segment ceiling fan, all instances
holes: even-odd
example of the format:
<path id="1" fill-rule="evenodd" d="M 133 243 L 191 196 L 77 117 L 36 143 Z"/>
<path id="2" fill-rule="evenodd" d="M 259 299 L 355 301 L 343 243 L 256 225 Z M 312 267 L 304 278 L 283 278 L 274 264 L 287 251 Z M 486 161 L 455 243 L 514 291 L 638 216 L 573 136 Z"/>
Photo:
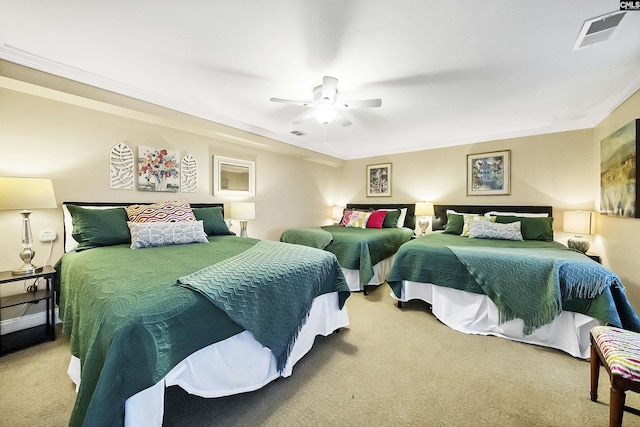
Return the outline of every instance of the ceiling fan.
<path id="1" fill-rule="evenodd" d="M 335 120 L 343 126 L 348 126 L 352 124 L 349 120 L 339 114 L 338 110 L 380 107 L 382 103 L 381 99 L 356 100 L 352 101 L 338 100 L 337 93 L 337 89 L 338 79 L 330 76 L 324 76 L 322 85 L 316 87 L 313 92 L 313 101 L 299 101 L 277 98 L 271 98 L 270 101 L 295 105 L 312 108 L 312 110 L 298 117 L 293 123 L 298 124 L 313 117 L 319 122 L 324 125 L 328 125 Z"/>

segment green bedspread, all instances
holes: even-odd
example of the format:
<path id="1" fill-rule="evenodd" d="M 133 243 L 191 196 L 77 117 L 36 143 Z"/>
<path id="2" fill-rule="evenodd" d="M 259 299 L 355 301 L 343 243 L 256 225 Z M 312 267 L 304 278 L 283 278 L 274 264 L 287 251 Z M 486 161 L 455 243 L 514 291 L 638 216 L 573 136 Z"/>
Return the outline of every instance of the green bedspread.
<path id="1" fill-rule="evenodd" d="M 157 383 L 179 362 L 197 350 L 241 332 L 243 328 L 199 294 L 175 284 L 178 278 L 240 254 L 254 246 L 258 240 L 226 236 L 209 237 L 209 243 L 131 250 L 128 245 L 118 245 L 65 254 L 56 267 L 59 275 L 60 297 L 60 317 L 63 322 L 63 332 L 70 335 L 70 352 L 81 360 L 81 383 L 70 422 L 72 426 L 122 425 L 124 418 L 124 404 L 127 398 Z M 321 292 L 341 291 L 342 301 L 348 296 L 348 287 L 337 279 L 334 284 L 327 283 Z"/>
<path id="2" fill-rule="evenodd" d="M 395 254 L 400 246 L 409 241 L 413 235 L 413 231 L 407 228 L 364 229 L 339 226 L 322 226 L 321 229 L 331 234 L 332 240 L 324 249 L 336 255 L 341 267 L 346 269 L 359 270 L 359 275 L 361 290 L 374 276 L 373 266 L 379 262 Z M 281 236 L 281 240 L 289 243 L 304 244 L 308 237 L 300 238 L 303 229 L 299 229 L 295 234 L 289 234 L 289 229 Z"/>
<path id="3" fill-rule="evenodd" d="M 487 295 L 495 302 L 500 312 L 501 322 L 516 317 L 522 318 L 525 322 L 525 333 L 552 320 L 562 310 L 578 312 L 594 317 L 604 324 L 609 324 L 633 330 L 640 330 L 640 320 L 628 301 L 618 277 L 608 269 L 557 242 L 527 241 L 514 242 L 501 240 L 475 239 L 439 233 L 434 233 L 414 240 L 402 246 L 396 256 L 388 281 L 395 295 L 400 298 L 403 280 L 432 284 Z"/>

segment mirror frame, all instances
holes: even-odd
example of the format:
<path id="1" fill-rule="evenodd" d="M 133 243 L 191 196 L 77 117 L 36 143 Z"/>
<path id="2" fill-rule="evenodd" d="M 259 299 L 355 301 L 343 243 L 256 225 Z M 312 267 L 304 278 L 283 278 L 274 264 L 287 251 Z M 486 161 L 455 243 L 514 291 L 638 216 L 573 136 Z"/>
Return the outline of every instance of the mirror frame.
<path id="1" fill-rule="evenodd" d="M 213 170 L 213 183 L 214 195 L 219 196 L 236 196 L 255 197 L 255 162 L 251 161 L 219 156 L 214 156 L 213 161 L 214 165 Z M 238 167 L 246 167 L 249 171 L 249 190 L 230 190 L 222 188 L 222 165 L 226 165 L 226 164 Z"/>

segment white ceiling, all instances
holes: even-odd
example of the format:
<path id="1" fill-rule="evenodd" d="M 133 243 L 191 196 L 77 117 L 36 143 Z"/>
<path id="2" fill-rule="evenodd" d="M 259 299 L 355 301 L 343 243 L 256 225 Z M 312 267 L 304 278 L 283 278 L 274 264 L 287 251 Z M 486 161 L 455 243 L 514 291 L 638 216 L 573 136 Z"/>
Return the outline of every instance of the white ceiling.
<path id="1" fill-rule="evenodd" d="M 164 0 L 100 1 L 0 0 L 0 58 L 343 159 L 350 159 L 537 134 L 593 127 L 640 86 L 640 12 L 627 12 L 612 40 L 573 52 L 572 47 L 585 20 L 618 10 L 618 0 L 416 0 L 207 0 L 174 1 Z M 334 122 L 326 128 L 312 120 L 296 125 L 290 123 L 304 111 L 304 107 L 269 102 L 270 97 L 309 100 L 325 74 L 338 78 L 338 96 L 346 100 L 382 98 L 381 108 L 344 111 L 344 116 L 354 123 L 347 128 Z M 292 136 L 291 130 L 307 132 L 306 136 Z"/>

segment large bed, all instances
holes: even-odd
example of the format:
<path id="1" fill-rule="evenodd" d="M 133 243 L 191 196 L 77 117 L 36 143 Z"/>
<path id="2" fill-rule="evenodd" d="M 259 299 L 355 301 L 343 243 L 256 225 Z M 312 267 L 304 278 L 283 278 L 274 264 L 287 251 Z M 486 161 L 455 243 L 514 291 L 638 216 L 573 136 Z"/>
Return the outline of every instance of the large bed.
<path id="1" fill-rule="evenodd" d="M 622 283 L 615 274 L 582 253 L 569 249 L 553 239 L 553 216 L 551 206 L 504 206 L 436 205 L 432 225 L 434 232 L 411 241 L 400 247 L 388 279 L 393 297 L 401 308 L 404 302 L 421 299 L 430 305 L 432 313 L 446 325 L 463 333 L 500 336 L 509 339 L 558 349 L 580 358 L 589 359 L 589 331 L 597 324 L 607 324 L 640 331 L 640 320 L 627 300 Z"/>
<path id="2" fill-rule="evenodd" d="M 328 335 L 349 323 L 344 304 L 350 292 L 335 256 L 329 252 L 302 246 L 237 237 L 224 224 L 221 205 L 182 205 L 178 215 L 194 213 L 196 221 L 156 222 L 144 217 L 133 225 L 126 209 L 96 204 L 67 203 L 62 206 L 65 214 L 65 253 L 57 265 L 60 314 L 64 333 L 70 336 L 71 360 L 68 373 L 77 386 L 78 395 L 69 425 L 128 425 L 162 426 L 165 387 L 176 384 L 193 394 L 205 397 L 218 397 L 255 390 L 277 378 L 290 376 L 295 363 L 310 350 L 317 335 Z M 153 206 L 167 207 L 179 203 L 164 203 Z M 194 233 L 184 230 L 193 226 Z"/>
<path id="3" fill-rule="evenodd" d="M 284 231 L 280 238 L 282 242 L 305 245 L 323 249 L 336 255 L 351 291 L 362 291 L 366 296 L 368 287 L 385 283 L 394 260 L 395 254 L 400 246 L 410 240 L 414 236 L 415 220 L 415 204 L 347 204 L 341 221 L 342 225 L 337 224 L 329 226 L 289 229 Z M 350 226 L 348 216 L 350 211 L 359 211 L 368 213 L 397 211 L 398 215 L 393 221 L 394 226 L 388 226 L 390 215 L 379 224 L 380 228 L 368 227 L 366 222 L 356 226 Z"/>

